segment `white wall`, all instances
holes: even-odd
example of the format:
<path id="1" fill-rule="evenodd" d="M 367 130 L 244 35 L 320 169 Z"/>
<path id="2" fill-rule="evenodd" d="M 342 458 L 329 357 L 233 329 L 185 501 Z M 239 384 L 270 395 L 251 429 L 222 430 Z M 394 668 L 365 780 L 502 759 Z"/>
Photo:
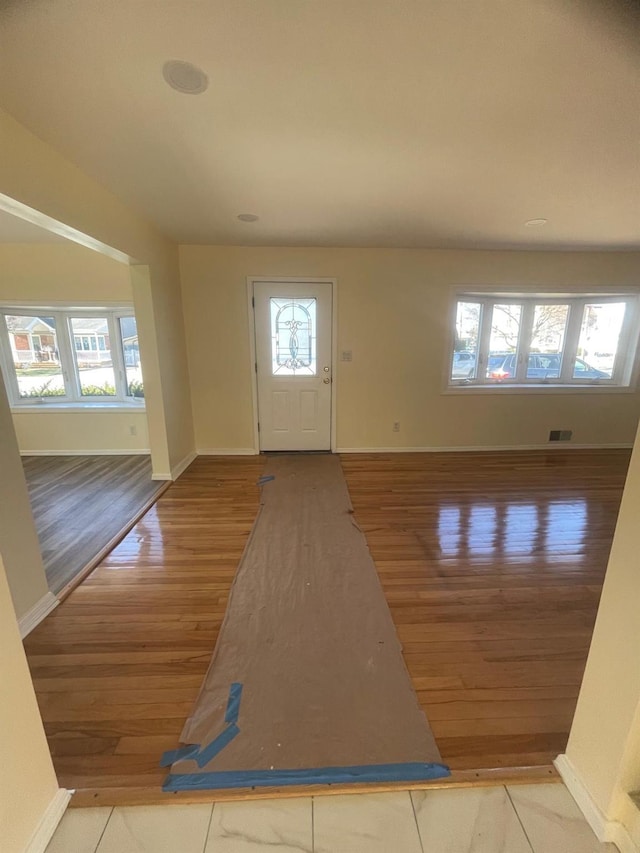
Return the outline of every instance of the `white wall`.
<path id="1" fill-rule="evenodd" d="M 638 530 L 638 519 L 640 515 L 640 442 L 637 438 L 629 468 L 586 668 L 566 753 L 581 782 L 603 815 L 610 821 L 620 821 L 636 834 L 636 841 L 640 849 L 640 825 L 632 826 L 637 810 L 629 801 L 627 793 L 640 789 L 640 554 Z"/>
<path id="2" fill-rule="evenodd" d="M 0 731 L 2 735 L 2 771 L 0 775 L 0 849 L 5 853 L 24 853 L 41 820 L 57 799 L 58 787 L 24 652 L 17 627 L 2 559 L 0 555 Z"/>
<path id="3" fill-rule="evenodd" d="M 251 371 L 246 286 L 246 276 L 338 277 L 338 350 L 352 350 L 353 361 L 336 363 L 338 448 L 515 446 L 547 444 L 550 429 L 572 429 L 574 444 L 631 444 L 640 414 L 640 393 L 596 396 L 588 393 L 541 395 L 446 395 L 442 394 L 451 301 L 454 287 L 510 287 L 533 292 L 537 289 L 568 291 L 640 286 L 640 255 L 629 253 L 548 253 L 359 249 L 323 249 L 180 246 L 180 264 L 197 448 L 249 448 L 253 446 Z M 401 422 L 400 433 L 392 432 L 393 421 Z"/>
<path id="4" fill-rule="evenodd" d="M 0 543 L 9 585 L 17 616 L 22 617 L 48 593 L 48 586 L 42 560 L 40 546 L 33 520 L 30 502 L 3 379 L 0 374 L 0 508 Z"/>

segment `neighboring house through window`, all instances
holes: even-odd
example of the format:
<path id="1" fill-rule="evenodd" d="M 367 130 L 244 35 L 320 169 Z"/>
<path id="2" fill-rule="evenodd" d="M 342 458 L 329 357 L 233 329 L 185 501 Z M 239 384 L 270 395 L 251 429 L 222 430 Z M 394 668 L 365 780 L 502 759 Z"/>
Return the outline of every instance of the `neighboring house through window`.
<path id="1" fill-rule="evenodd" d="M 0 310 L 0 356 L 11 403 L 15 406 L 26 406 L 45 403 L 71 403 L 75 405 L 85 405 L 96 402 L 140 405 L 144 394 L 136 320 L 131 309 L 84 309 L 62 310 L 58 307 L 37 308 L 22 306 L 2 306 Z"/>

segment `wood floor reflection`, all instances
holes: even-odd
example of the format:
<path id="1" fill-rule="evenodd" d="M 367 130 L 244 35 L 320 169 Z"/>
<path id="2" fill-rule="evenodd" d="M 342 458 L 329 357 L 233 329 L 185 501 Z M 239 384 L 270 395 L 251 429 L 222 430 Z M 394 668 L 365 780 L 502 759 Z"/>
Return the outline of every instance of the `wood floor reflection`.
<path id="1" fill-rule="evenodd" d="M 40 709 L 60 786 L 71 788 L 154 788 L 159 791 L 167 772 L 159 767 L 161 752 L 174 747 L 206 673 L 225 610 L 229 589 L 259 506 L 258 478 L 264 469 L 262 457 L 199 457 L 88 578 L 26 638 L 25 646 Z"/>
<path id="2" fill-rule="evenodd" d="M 165 483 L 152 480 L 151 461 L 149 455 L 22 456 L 22 461 L 49 588 L 57 596 L 81 575 L 87 565 L 98 559 L 101 552 L 106 553 L 112 540 L 164 489 Z"/>
<path id="3" fill-rule="evenodd" d="M 362 455 L 343 456 L 342 460 L 358 523 L 366 535 L 401 640 L 408 669 L 443 756 L 453 769 L 547 765 L 565 748 L 581 682 L 629 460 L 628 450 Z"/>
<path id="4" fill-rule="evenodd" d="M 359 525 L 365 531 L 404 650 L 406 663 L 445 760 L 455 769 L 546 764 L 564 749 L 587 653 L 629 457 L 628 451 L 560 451 L 519 453 L 354 455 L 341 457 Z M 73 788 L 158 790 L 166 773 L 157 766 L 162 751 L 174 748 L 207 668 L 224 613 L 231 583 L 259 505 L 256 482 L 264 467 L 261 457 L 199 457 L 79 588 L 26 639 L 25 646 L 60 785 Z"/>

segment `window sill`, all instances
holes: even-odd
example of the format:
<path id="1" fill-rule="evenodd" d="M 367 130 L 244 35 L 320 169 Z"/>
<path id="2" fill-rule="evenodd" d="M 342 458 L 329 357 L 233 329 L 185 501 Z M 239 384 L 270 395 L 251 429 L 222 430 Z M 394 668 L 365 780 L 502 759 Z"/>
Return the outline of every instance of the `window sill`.
<path id="1" fill-rule="evenodd" d="M 637 392 L 636 388 L 628 386 L 610 385 L 570 385 L 550 384 L 546 385 L 508 384 L 496 384 L 494 385 L 463 385 L 447 386 L 442 393 L 446 395 L 477 395 L 542 394 L 597 394 L 632 394 Z"/>
<path id="2" fill-rule="evenodd" d="M 78 413 L 86 413 L 95 414 L 99 412 L 114 413 L 127 413 L 138 412 L 145 413 L 146 409 L 145 404 L 119 402 L 93 402 L 80 404 L 76 402 L 58 403 L 48 403 L 50 402 L 13 404 L 11 408 L 11 414 Z"/>

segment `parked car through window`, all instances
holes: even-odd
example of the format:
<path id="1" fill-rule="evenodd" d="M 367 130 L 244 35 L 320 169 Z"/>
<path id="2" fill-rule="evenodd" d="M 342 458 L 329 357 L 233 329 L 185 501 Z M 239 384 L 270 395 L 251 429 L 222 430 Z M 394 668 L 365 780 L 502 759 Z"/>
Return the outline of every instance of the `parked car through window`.
<path id="1" fill-rule="evenodd" d="M 457 298 L 452 350 L 449 355 L 448 386 L 487 388 L 492 386 L 525 388 L 537 385 L 554 386 L 630 386 L 636 379 L 635 357 L 640 325 L 639 294 L 589 296 L 544 294 L 530 295 L 471 293 Z"/>

